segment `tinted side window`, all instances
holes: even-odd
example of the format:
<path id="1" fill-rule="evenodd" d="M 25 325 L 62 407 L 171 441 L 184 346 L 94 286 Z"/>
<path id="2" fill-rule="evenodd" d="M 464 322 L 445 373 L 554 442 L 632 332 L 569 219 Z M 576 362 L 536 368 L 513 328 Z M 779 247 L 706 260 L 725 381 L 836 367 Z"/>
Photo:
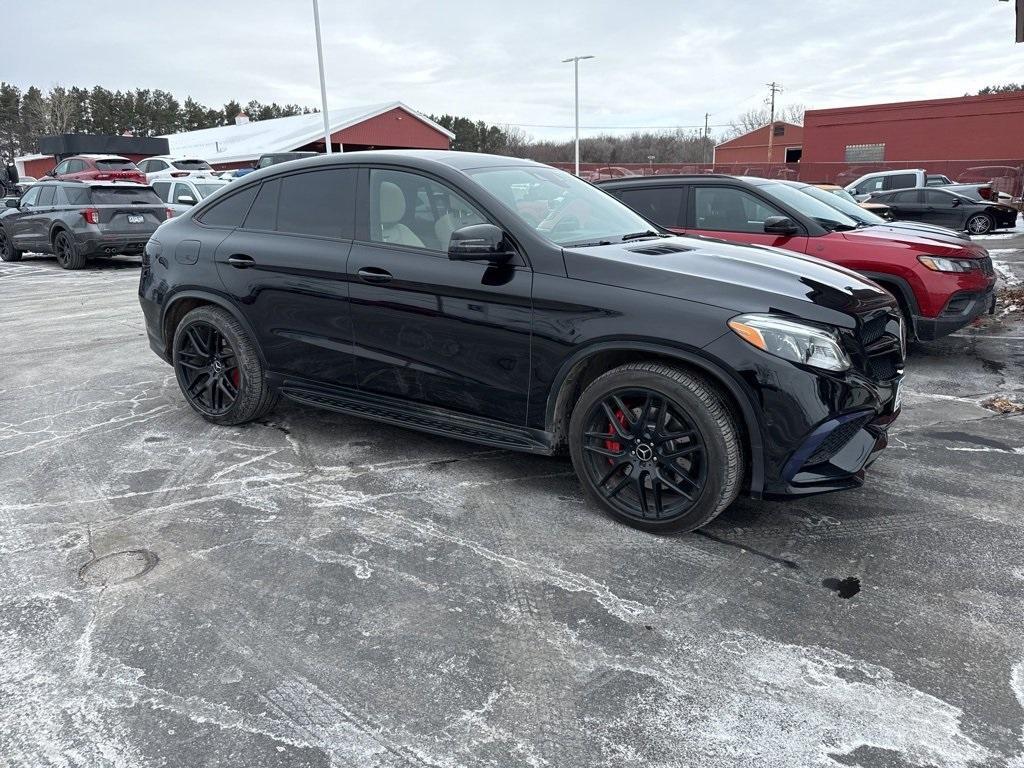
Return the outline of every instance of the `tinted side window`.
<path id="1" fill-rule="evenodd" d="M 90 202 L 89 188 L 82 186 L 69 186 L 64 187 L 64 191 L 70 205 L 88 205 Z"/>
<path id="2" fill-rule="evenodd" d="M 702 187 L 698 186 L 693 188 L 696 229 L 733 232 L 764 233 L 764 220 L 771 216 L 779 216 L 783 214 L 747 191 L 731 187 Z"/>
<path id="3" fill-rule="evenodd" d="M 72 173 L 77 173 L 85 171 L 89 168 L 84 161 L 80 160 L 70 160 L 68 166 L 68 170 L 65 172 Z"/>
<path id="4" fill-rule="evenodd" d="M 169 202 L 170 199 L 169 194 L 171 186 L 171 182 L 165 181 L 156 181 L 151 185 L 160 198 L 165 202 Z"/>
<path id="5" fill-rule="evenodd" d="M 252 203 L 257 193 L 257 187 L 253 185 L 236 193 L 222 198 L 210 206 L 199 215 L 198 221 L 207 226 L 224 227 L 236 227 L 240 226 Z"/>
<path id="6" fill-rule="evenodd" d="M 67 173 L 69 165 L 69 161 L 64 161 L 56 166 L 52 174 L 56 176 L 57 175 Z"/>
<path id="7" fill-rule="evenodd" d="M 280 184 L 276 231 L 299 234 L 337 238 L 352 238 L 354 234 L 354 204 L 356 169 L 325 169 L 282 177 Z"/>
<path id="8" fill-rule="evenodd" d="M 244 223 L 244 228 L 249 229 L 272 231 L 276 229 L 279 193 L 281 182 L 278 178 L 263 183 Z"/>
<path id="9" fill-rule="evenodd" d="M 930 205 L 944 207 L 952 207 L 954 196 L 944 192 L 933 190 L 927 190 L 925 193 L 925 202 Z"/>
<path id="10" fill-rule="evenodd" d="M 912 188 L 917 186 L 917 174 L 909 173 L 907 174 L 898 174 L 887 177 L 887 189 L 899 189 Z"/>
<path id="11" fill-rule="evenodd" d="M 880 191 L 884 188 L 885 177 L 880 176 L 867 179 L 861 182 L 856 188 L 856 194 L 862 195 Z"/>
<path id="12" fill-rule="evenodd" d="M 26 192 L 20 201 L 22 205 L 36 205 L 41 190 L 41 186 L 34 186 Z"/>
<path id="13" fill-rule="evenodd" d="M 53 204 L 55 193 L 55 189 L 53 185 L 44 185 L 40 191 L 38 205 L 43 206 L 48 206 Z"/>
<path id="14" fill-rule="evenodd" d="M 682 187 L 650 187 L 646 188 L 620 190 L 618 194 L 623 201 L 646 218 L 662 226 L 669 227 L 680 227 L 679 217 L 683 192 Z"/>

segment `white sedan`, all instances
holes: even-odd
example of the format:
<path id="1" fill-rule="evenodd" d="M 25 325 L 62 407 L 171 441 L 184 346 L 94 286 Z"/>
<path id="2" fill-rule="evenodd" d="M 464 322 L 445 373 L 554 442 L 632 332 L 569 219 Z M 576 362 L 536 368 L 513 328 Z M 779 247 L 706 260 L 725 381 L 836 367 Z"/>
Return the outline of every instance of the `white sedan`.
<path id="1" fill-rule="evenodd" d="M 180 215 L 206 197 L 230 183 L 219 179 L 211 178 L 183 178 L 179 179 L 156 179 L 151 185 L 156 193 L 167 205 L 169 211 L 175 216 Z"/>

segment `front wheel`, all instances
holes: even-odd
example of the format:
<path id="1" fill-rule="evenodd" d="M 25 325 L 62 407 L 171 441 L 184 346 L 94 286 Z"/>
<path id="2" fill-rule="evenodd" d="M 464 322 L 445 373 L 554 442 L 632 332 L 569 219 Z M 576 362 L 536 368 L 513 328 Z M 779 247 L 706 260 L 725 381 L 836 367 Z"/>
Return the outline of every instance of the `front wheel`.
<path id="1" fill-rule="evenodd" d="M 987 214 L 975 214 L 968 219 L 965 226 L 967 231 L 973 235 L 983 235 L 989 233 L 994 227 L 994 222 L 991 216 Z"/>
<path id="2" fill-rule="evenodd" d="M 278 395 L 270 388 L 257 349 L 242 325 L 227 311 L 218 307 L 202 306 L 191 311 L 181 320 L 174 333 L 172 362 L 180 389 L 191 407 L 208 421 L 224 425 L 237 425 L 262 417 L 274 409 Z"/>
<path id="3" fill-rule="evenodd" d="M 604 373 L 588 386 L 573 409 L 569 438 L 573 465 L 589 498 L 618 521 L 653 533 L 676 533 L 694 530 L 706 524 L 732 503 L 740 489 L 744 465 L 742 446 L 733 416 L 715 387 L 702 377 L 659 363 L 628 364 Z"/>

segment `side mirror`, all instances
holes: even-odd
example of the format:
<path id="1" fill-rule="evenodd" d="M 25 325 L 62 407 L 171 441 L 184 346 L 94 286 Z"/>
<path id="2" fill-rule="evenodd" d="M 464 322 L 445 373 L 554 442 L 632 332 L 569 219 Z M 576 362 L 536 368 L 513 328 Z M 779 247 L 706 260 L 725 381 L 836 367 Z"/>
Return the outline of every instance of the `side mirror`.
<path id="1" fill-rule="evenodd" d="M 764 222 L 764 232 L 769 234 L 790 235 L 794 234 L 800 231 L 796 223 L 790 218 L 783 216 L 769 216 Z"/>
<path id="2" fill-rule="evenodd" d="M 187 205 L 195 205 L 196 201 L 194 197 L 190 195 L 181 195 L 176 198 L 175 202 L 178 204 Z"/>
<path id="3" fill-rule="evenodd" d="M 20 199 L 16 198 L 6 199 L 6 208 L 18 208 L 20 205 Z"/>
<path id="4" fill-rule="evenodd" d="M 482 260 L 494 263 L 502 263 L 514 257 L 515 253 L 505 248 L 505 235 L 499 227 L 491 224 L 477 224 L 463 227 L 456 230 L 451 234 L 448 250 L 449 259 L 455 261 L 475 261 Z"/>

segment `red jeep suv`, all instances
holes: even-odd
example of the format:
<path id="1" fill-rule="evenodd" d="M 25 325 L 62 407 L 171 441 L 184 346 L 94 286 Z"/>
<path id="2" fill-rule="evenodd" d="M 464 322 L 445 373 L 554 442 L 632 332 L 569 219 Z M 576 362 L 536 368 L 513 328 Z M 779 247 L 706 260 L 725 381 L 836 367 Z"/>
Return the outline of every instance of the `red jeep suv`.
<path id="1" fill-rule="evenodd" d="M 694 176 L 652 176 L 617 179 L 599 183 L 600 187 L 618 198 L 651 221 L 677 234 L 707 236 L 751 244 L 779 247 L 823 259 L 861 273 L 893 293 L 908 321 L 908 335 L 928 341 L 952 333 L 986 312 L 995 310 L 995 274 L 987 250 L 953 232 L 926 233 L 886 226 L 864 225 L 832 206 L 783 181 L 715 175 Z"/>
<path id="2" fill-rule="evenodd" d="M 68 180 L 131 181 L 146 184 L 145 174 L 130 159 L 113 155 L 77 155 L 63 160 L 43 178 L 51 179 Z"/>

